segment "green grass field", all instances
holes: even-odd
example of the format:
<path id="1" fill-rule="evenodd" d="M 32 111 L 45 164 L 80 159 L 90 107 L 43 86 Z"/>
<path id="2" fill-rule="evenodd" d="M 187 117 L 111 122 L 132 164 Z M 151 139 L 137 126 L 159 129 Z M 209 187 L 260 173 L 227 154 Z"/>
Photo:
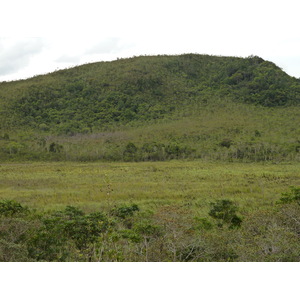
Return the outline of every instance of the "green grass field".
<path id="1" fill-rule="evenodd" d="M 219 199 L 230 199 L 236 201 L 243 210 L 272 205 L 277 201 L 281 194 L 293 186 L 300 186 L 300 163 L 288 164 L 236 163 L 192 161 L 168 161 L 170 162 L 106 163 L 74 163 L 68 162 L 34 163 L 0 164 L 0 198 L 14 200 L 28 206 L 43 210 L 60 208 L 69 205 L 77 206 L 87 211 L 123 204 L 135 203 L 146 209 L 154 209 L 158 206 L 164 205 L 181 204 L 205 208 L 209 202 Z"/>

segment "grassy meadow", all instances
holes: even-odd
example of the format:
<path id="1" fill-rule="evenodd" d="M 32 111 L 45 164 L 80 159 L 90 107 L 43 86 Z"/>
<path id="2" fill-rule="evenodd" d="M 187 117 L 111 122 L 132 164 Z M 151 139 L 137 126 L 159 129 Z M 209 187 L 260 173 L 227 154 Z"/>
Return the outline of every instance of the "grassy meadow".
<path id="1" fill-rule="evenodd" d="M 2 199 L 11 199 L 40 210 L 58 209 L 68 205 L 75 205 L 87 211 L 92 211 L 96 209 L 105 209 L 123 204 L 137 203 L 142 209 L 154 209 L 159 206 L 177 204 L 195 207 L 199 213 L 206 210 L 209 203 L 218 199 L 230 199 L 236 201 L 243 210 L 254 209 L 271 206 L 277 201 L 282 193 L 288 190 L 289 186 L 300 186 L 300 163 L 291 164 L 253 163 L 237 163 L 194 161 L 174 161 L 164 162 L 143 162 L 75 163 L 69 162 L 0 164 L 0 190 Z"/>

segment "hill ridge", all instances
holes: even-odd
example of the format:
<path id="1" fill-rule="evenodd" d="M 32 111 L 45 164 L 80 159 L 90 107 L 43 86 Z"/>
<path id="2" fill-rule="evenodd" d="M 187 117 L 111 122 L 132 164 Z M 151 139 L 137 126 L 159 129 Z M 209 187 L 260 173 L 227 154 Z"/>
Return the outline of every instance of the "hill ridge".
<path id="1" fill-rule="evenodd" d="M 42 123 L 55 130 L 59 127 L 68 127 L 72 130 L 79 131 L 83 128 L 100 128 L 110 123 L 127 123 L 137 119 L 146 120 L 161 118 L 179 109 L 184 105 L 189 105 L 193 102 L 206 101 L 206 98 L 217 96 L 244 102 L 257 104 L 270 107 L 296 104 L 300 104 L 300 81 L 289 76 L 274 64 L 255 56 L 244 58 L 215 56 L 194 54 L 185 54 L 178 56 L 143 56 L 106 62 L 87 64 L 31 78 L 26 80 L 0 84 L 0 105 L 6 107 L 6 116 L 14 115 L 14 122 L 19 126 L 28 126 L 32 128 L 38 128 Z"/>
<path id="2" fill-rule="evenodd" d="M 32 159 L 95 160 L 159 160 L 184 158 L 237 159 L 254 161 L 267 160 L 299 160 L 300 81 L 288 75 L 273 63 L 256 56 L 245 58 L 191 54 L 177 55 L 143 56 L 106 62 L 87 64 L 16 82 L 0 83 L 0 160 L 22 158 Z"/>

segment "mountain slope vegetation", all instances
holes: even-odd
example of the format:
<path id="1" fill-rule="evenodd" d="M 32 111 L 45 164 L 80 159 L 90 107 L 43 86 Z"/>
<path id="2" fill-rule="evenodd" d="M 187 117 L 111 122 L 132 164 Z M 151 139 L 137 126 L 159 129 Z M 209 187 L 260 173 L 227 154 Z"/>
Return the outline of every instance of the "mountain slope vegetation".
<path id="1" fill-rule="evenodd" d="M 92 160 L 100 159 L 117 160 L 160 160 L 176 158 L 199 157 L 249 159 L 272 159 L 276 157 L 294 159 L 298 156 L 300 145 L 298 128 L 300 96 L 300 80 L 289 76 L 274 64 L 255 56 L 245 58 L 212 56 L 206 55 L 186 54 L 178 56 L 147 56 L 88 64 L 20 81 L 0 83 L 1 149 L 4 157 L 50 158 Z"/>

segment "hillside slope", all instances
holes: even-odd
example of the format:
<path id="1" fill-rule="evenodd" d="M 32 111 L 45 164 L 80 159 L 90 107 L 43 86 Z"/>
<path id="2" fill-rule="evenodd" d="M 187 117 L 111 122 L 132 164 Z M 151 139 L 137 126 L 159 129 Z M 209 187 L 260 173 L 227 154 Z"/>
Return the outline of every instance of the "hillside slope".
<path id="1" fill-rule="evenodd" d="M 300 116 L 300 80 L 289 76 L 274 64 L 257 57 L 239 58 L 189 54 L 177 56 L 149 56 L 88 64 L 20 81 L 0 83 L 0 160 L 17 159 L 118 160 L 161 160 L 177 158 L 239 159 L 252 161 L 271 160 L 298 160 L 300 152 L 299 124 Z"/>
<path id="2" fill-rule="evenodd" d="M 26 80 L 0 84 L 0 98 L 2 126 L 27 126 L 38 129 L 47 130 L 58 133 L 69 133 L 88 132 L 105 127 L 109 124 L 124 124 L 134 121 L 142 121 L 161 118 L 181 110 L 184 106 L 202 103 L 206 103 L 207 99 L 213 97 L 226 97 L 239 102 L 260 104 L 269 107 L 300 104 L 300 80 L 290 77 L 272 63 L 257 57 L 241 58 L 188 54 L 179 56 L 150 56 L 89 64 Z"/>

